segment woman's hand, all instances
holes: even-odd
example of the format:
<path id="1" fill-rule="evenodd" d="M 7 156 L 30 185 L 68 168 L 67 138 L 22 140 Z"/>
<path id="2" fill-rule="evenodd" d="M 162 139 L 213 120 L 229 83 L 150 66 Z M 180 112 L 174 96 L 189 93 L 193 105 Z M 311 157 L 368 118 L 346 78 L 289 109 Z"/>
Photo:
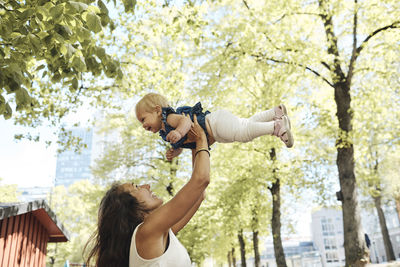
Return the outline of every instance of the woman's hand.
<path id="1" fill-rule="evenodd" d="M 199 124 L 197 120 L 197 116 L 195 115 L 193 115 L 193 121 L 192 126 L 188 133 L 188 139 L 187 137 L 188 142 L 194 142 L 203 141 L 203 140 L 207 141 L 206 135 L 203 129 Z"/>
<path id="2" fill-rule="evenodd" d="M 166 153 L 166 157 L 167 161 L 172 161 L 172 159 L 176 157 L 181 154 L 181 153 L 183 149 L 181 148 L 176 149 L 172 148 L 170 148 Z"/>

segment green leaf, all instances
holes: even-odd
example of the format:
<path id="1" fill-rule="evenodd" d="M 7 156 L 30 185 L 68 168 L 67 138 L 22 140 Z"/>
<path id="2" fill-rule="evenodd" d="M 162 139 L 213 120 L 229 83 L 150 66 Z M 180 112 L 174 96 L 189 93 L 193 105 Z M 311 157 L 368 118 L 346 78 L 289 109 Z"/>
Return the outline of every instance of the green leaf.
<path id="1" fill-rule="evenodd" d="M 98 58 L 103 61 L 104 60 L 106 56 L 105 49 L 101 47 L 96 47 L 96 51 L 95 53 Z"/>
<path id="2" fill-rule="evenodd" d="M 111 21 L 109 16 L 104 14 L 102 14 L 100 15 L 101 19 L 101 24 L 103 27 L 107 26 L 110 22 Z"/>
<path id="3" fill-rule="evenodd" d="M 41 31 L 37 33 L 37 35 L 40 39 L 44 39 L 46 37 L 50 35 L 48 33 L 44 31 Z"/>
<path id="4" fill-rule="evenodd" d="M 78 84 L 78 80 L 75 78 L 74 77 L 71 84 L 72 86 L 72 88 L 76 90 L 76 88 L 77 90 L 79 85 Z"/>
<path id="5" fill-rule="evenodd" d="M 5 107 L 5 111 L 3 113 L 4 118 L 7 120 L 11 118 L 12 114 L 12 110 L 9 104 L 10 103 L 6 103 Z"/>
<path id="6" fill-rule="evenodd" d="M 41 45 L 40 39 L 36 36 L 33 34 L 29 33 L 28 36 L 29 39 L 32 45 L 38 50 L 42 48 Z"/>
<path id="7" fill-rule="evenodd" d="M 44 6 L 37 6 L 36 9 L 36 13 L 41 15 L 42 16 L 41 20 L 46 20 L 49 15 L 49 9 L 53 6 L 54 6 L 50 1 Z M 47 6 L 49 7 L 46 7 Z"/>
<path id="8" fill-rule="evenodd" d="M 88 12 L 87 17 L 87 22 L 88 28 L 92 31 L 96 33 L 100 32 L 102 30 L 101 21 L 99 17 L 93 12 Z"/>
<path id="9" fill-rule="evenodd" d="M 80 2 L 70 1 L 69 3 L 76 11 L 80 13 L 86 10 L 87 10 L 88 6 L 87 4 Z"/>
<path id="10" fill-rule="evenodd" d="M 86 40 L 91 38 L 91 34 L 90 31 L 83 27 L 81 27 L 77 29 L 77 36 L 79 41 L 82 42 Z"/>
<path id="11" fill-rule="evenodd" d="M 55 6 L 50 9 L 50 14 L 53 18 L 54 19 L 59 19 L 60 15 L 61 17 L 64 10 L 64 6 L 66 5 L 62 4 L 58 4 L 60 5 Z"/>
<path id="12" fill-rule="evenodd" d="M 108 15 L 108 11 L 109 12 L 105 4 L 100 0 L 98 0 L 98 1 L 97 3 L 102 13 L 104 13 Z"/>
<path id="13" fill-rule="evenodd" d="M 74 55 L 75 51 L 75 48 L 70 44 L 68 44 L 66 45 L 67 49 L 67 53 L 66 57 L 69 58 L 70 58 Z"/>
<path id="14" fill-rule="evenodd" d="M 76 70 L 80 72 L 84 72 L 86 69 L 86 65 L 82 58 L 77 56 L 74 56 L 72 61 L 72 65 Z"/>
<path id="15" fill-rule="evenodd" d="M 21 88 L 15 92 L 16 96 L 17 111 L 28 106 L 30 105 L 31 99 L 28 93 L 24 88 Z"/>
<path id="16" fill-rule="evenodd" d="M 17 32 L 12 32 L 9 36 L 9 38 L 13 39 L 19 37 L 21 37 L 21 33 Z"/>
<path id="17" fill-rule="evenodd" d="M 36 71 L 38 71 L 46 67 L 45 66 L 44 64 L 41 65 L 36 68 Z"/>
<path id="18" fill-rule="evenodd" d="M 28 8 L 28 9 L 21 13 L 19 17 L 20 19 L 25 20 L 29 17 L 33 15 L 34 13 L 34 12 L 33 8 Z"/>
<path id="19" fill-rule="evenodd" d="M 67 9 L 70 14 L 80 13 L 86 10 L 87 10 L 88 6 L 87 4 L 81 2 L 69 1 L 66 6 Z"/>
<path id="20" fill-rule="evenodd" d="M 66 55 L 68 51 L 66 46 L 65 45 L 61 45 L 59 50 L 60 50 L 61 53 L 65 56 Z"/>
<path id="21" fill-rule="evenodd" d="M 1 94 L 0 97 L 0 114 L 3 114 L 6 108 L 6 102 L 3 96 Z"/>
<path id="22" fill-rule="evenodd" d="M 125 8 L 125 12 L 134 12 L 134 9 L 136 5 L 136 0 L 123 0 L 123 3 Z"/>

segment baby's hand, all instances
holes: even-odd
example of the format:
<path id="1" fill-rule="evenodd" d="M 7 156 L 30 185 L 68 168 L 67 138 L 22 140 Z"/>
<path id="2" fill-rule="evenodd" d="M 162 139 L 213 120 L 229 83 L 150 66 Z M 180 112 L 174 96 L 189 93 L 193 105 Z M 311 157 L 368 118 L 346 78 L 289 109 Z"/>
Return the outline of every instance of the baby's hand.
<path id="1" fill-rule="evenodd" d="M 183 149 L 181 148 L 176 149 L 170 148 L 171 149 L 167 150 L 166 155 L 167 161 L 172 161 L 172 159 L 176 157 L 181 153 Z"/>
<path id="2" fill-rule="evenodd" d="M 171 143 L 176 143 L 182 138 L 181 133 L 175 130 L 173 130 L 166 136 L 166 140 L 170 142 Z"/>

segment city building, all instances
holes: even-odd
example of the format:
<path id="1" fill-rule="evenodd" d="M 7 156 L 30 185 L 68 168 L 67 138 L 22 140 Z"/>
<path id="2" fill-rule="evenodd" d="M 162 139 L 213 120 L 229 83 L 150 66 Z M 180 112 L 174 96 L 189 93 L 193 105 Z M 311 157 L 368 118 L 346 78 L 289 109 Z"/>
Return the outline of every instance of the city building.
<path id="1" fill-rule="evenodd" d="M 366 212 L 363 213 L 362 220 L 364 228 L 369 237 L 371 245 L 370 248 L 370 258 L 372 263 L 382 263 L 387 261 L 386 250 L 385 252 L 384 244 L 378 217 L 376 210 L 374 208 L 373 212 L 366 213 Z M 384 214 L 395 257 L 396 257 L 396 260 L 400 260 L 400 224 L 398 215 L 396 209 L 389 205 L 387 206 L 383 206 Z"/>
<path id="2" fill-rule="evenodd" d="M 92 177 L 90 169 L 90 166 L 92 158 L 92 148 L 93 130 L 87 130 L 83 128 L 72 128 L 71 131 L 73 136 L 78 137 L 82 139 L 82 143 L 86 144 L 87 147 L 81 149 L 80 153 L 74 151 L 74 149 L 67 150 L 59 154 L 57 157 L 55 181 L 55 186 L 63 185 L 63 186 L 67 187 L 78 181 L 86 179 L 91 179 Z"/>
<path id="3" fill-rule="evenodd" d="M 296 238 L 292 238 L 287 240 L 283 241 L 283 247 L 285 255 L 286 262 L 288 267 L 321 267 L 321 257 L 319 253 L 314 246 L 313 241 L 303 241 Z M 277 267 L 275 258 L 273 242 L 271 238 L 270 238 L 265 241 L 265 250 L 261 253 L 260 260 L 260 266 L 265 267 Z M 253 257 L 246 260 L 247 266 L 254 266 L 254 259 Z M 236 265 L 240 267 L 240 264 Z"/>
<path id="4" fill-rule="evenodd" d="M 21 202 L 28 202 L 41 199 L 47 199 L 49 192 L 50 194 L 51 188 L 52 187 L 21 187 L 16 190 L 21 194 L 18 196 L 18 200 Z"/>
<path id="5" fill-rule="evenodd" d="M 312 213 L 312 239 L 316 248 L 320 252 L 323 267 L 339 267 L 345 265 L 344 241 L 343 230 L 343 220 L 342 211 L 339 209 L 330 209 L 322 208 Z"/>

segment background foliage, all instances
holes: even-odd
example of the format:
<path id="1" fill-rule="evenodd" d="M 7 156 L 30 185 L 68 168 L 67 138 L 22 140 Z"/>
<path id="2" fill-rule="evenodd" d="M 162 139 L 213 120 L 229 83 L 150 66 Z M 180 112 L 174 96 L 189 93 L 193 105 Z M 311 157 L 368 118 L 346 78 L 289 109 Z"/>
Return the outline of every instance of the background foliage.
<path id="1" fill-rule="evenodd" d="M 168 147 L 158 136 L 145 133 L 130 110 L 141 96 L 153 91 L 166 95 L 172 106 L 193 105 L 199 101 L 210 111 L 223 107 L 244 118 L 284 102 L 288 108 L 295 137 L 295 148 L 288 150 L 276 138 L 263 137 L 246 144 L 215 144 L 212 148 L 212 181 L 207 192 L 207 199 L 189 225 L 179 234 L 179 238 L 188 250 L 193 261 L 200 264 L 208 255 L 221 262 L 227 262 L 227 253 L 234 247 L 238 248 L 237 234 L 242 228 L 245 232 L 247 256 L 252 256 L 251 233 L 257 230 L 263 237 L 271 233 L 272 199 L 268 188 L 279 178 L 281 182 L 283 234 L 289 234 L 293 229 L 294 203 L 304 201 L 326 206 L 335 205 L 338 185 L 336 162 L 336 138 L 340 135 L 334 98 L 332 68 L 338 66 L 347 72 L 352 68 L 351 93 L 354 130 L 350 136 L 355 148 L 357 184 L 365 195 L 374 195 L 378 186 L 383 197 L 400 201 L 399 189 L 396 183 L 399 141 L 399 90 L 400 34 L 399 30 L 400 2 L 395 0 L 349 1 L 338 0 L 324 1 L 165 1 L 145 1 L 116 3 L 115 10 L 126 10 L 112 20 L 108 5 L 100 1 L 9 2 L 0 6 L 1 19 L 0 28 L 0 111 L 6 119 L 12 115 L 12 102 L 16 105 L 14 116 L 16 123 L 34 127 L 47 120 L 57 126 L 65 115 L 86 101 L 108 112 L 101 127 L 104 133 L 117 136 L 92 169 L 96 179 L 95 185 L 80 183 L 69 189 L 56 188 L 52 195 L 52 205 L 73 234 L 72 242 L 52 248 L 48 255 L 60 263 L 66 258 L 81 261 L 82 240 L 86 240 L 95 224 L 97 205 L 105 189 L 116 180 L 151 184 L 154 191 L 166 201 L 190 178 L 191 167 L 190 152 L 185 152 L 171 163 L 165 162 L 165 152 Z M 338 46 L 337 56 L 332 56 L 318 6 L 324 2 L 331 13 Z M 363 44 L 354 67 L 347 64 L 353 59 L 354 11 L 358 12 L 356 45 Z M 277 152 L 277 161 L 272 163 L 269 154 L 273 147 Z M 375 163 L 379 163 L 378 173 L 373 171 Z"/>

